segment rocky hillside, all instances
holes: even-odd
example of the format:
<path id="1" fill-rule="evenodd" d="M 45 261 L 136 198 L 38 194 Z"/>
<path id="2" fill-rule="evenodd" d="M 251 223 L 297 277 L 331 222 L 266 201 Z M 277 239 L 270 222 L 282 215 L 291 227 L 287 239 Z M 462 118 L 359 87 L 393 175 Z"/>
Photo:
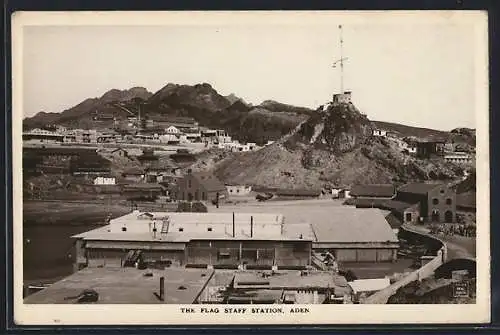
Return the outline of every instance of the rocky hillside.
<path id="1" fill-rule="evenodd" d="M 437 138 L 452 142 L 474 146 L 476 141 L 475 136 L 476 138 L 475 130 L 468 128 L 460 128 L 452 129 L 450 132 L 433 129 L 409 126 L 395 123 L 378 121 L 372 121 L 373 126 L 377 128 L 386 130 L 391 132 L 395 135 L 402 138 L 408 137 L 421 138 Z"/>
<path id="2" fill-rule="evenodd" d="M 288 134 L 275 143 L 256 152 L 236 153 L 224 158 L 219 157 L 217 163 L 205 156 L 201 161 L 208 167 L 212 167 L 215 172 L 223 181 L 231 183 L 241 183 L 272 187 L 315 188 L 333 186 L 347 186 L 358 183 L 404 183 L 409 181 L 432 180 L 450 180 L 462 175 L 462 170 L 454 165 L 445 163 L 439 160 L 420 160 L 403 153 L 396 143 L 388 139 L 371 137 L 373 125 L 367 117 L 361 113 L 351 104 L 330 105 L 325 111 L 319 109 L 309 118 L 303 121 Z"/>
<path id="3" fill-rule="evenodd" d="M 209 84 L 205 83 L 192 86 L 188 85 L 179 85 L 170 83 L 153 94 L 142 88 L 134 88 L 122 91 L 113 89 L 99 98 L 86 99 L 81 103 L 61 113 L 39 113 L 33 117 L 24 120 L 24 129 L 39 128 L 54 124 L 77 128 L 108 128 L 113 126 L 112 118 L 124 119 L 131 114 L 116 106 L 119 104 L 134 114 L 138 114 L 138 105 L 141 104 L 141 114 L 143 118 L 151 118 L 169 116 L 191 117 L 197 120 L 201 125 L 225 130 L 236 139 L 249 142 L 265 143 L 269 140 L 276 140 L 289 132 L 299 123 L 306 119 L 312 111 L 306 108 L 292 106 L 268 100 L 257 106 L 252 106 L 233 94 L 226 96 L 221 95 Z M 99 119 L 99 115 L 108 115 L 107 122 Z"/>

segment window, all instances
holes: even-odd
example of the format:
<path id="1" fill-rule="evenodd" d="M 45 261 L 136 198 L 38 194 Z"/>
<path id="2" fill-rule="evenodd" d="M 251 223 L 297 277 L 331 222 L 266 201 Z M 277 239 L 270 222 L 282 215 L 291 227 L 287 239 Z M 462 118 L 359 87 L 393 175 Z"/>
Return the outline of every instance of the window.
<path id="1" fill-rule="evenodd" d="M 436 198 L 435 197 L 432 201 L 433 205 L 438 205 L 439 204 L 439 200 Z"/>
<path id="2" fill-rule="evenodd" d="M 125 232 L 127 231 L 127 228 L 126 227 L 122 227 L 122 231 Z"/>
<path id="3" fill-rule="evenodd" d="M 453 204 L 452 203 L 452 199 L 451 198 L 447 198 L 446 200 L 446 204 L 449 205 Z"/>
<path id="4" fill-rule="evenodd" d="M 208 232 L 212 232 L 212 227 L 208 227 L 207 230 Z"/>
<path id="5" fill-rule="evenodd" d="M 192 183 L 190 179 L 188 181 L 188 188 L 191 188 L 192 187 Z"/>
<path id="6" fill-rule="evenodd" d="M 207 197 L 205 192 L 202 192 L 202 200 L 207 200 Z"/>
<path id="7" fill-rule="evenodd" d="M 257 260 L 257 250 L 249 249 L 251 250 L 242 250 L 242 258 L 245 259 Z"/>
<path id="8" fill-rule="evenodd" d="M 179 232 L 183 232 L 183 228 L 179 228 L 178 230 Z"/>
<path id="9" fill-rule="evenodd" d="M 218 256 L 218 260 L 225 259 L 229 259 L 231 258 L 231 254 L 228 252 L 219 252 L 217 256 Z"/>
<path id="10" fill-rule="evenodd" d="M 412 214 L 410 213 L 406 213 L 406 220 L 407 222 L 411 222 L 412 220 Z"/>
<path id="11" fill-rule="evenodd" d="M 445 192 L 442 188 L 440 191 L 441 194 L 444 194 Z"/>

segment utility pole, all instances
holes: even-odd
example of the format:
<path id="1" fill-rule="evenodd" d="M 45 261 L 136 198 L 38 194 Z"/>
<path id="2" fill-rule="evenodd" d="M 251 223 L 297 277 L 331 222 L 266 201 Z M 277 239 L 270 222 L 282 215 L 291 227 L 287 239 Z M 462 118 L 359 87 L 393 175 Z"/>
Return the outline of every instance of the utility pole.
<path id="1" fill-rule="evenodd" d="M 340 65 L 341 69 L 340 80 L 340 86 L 341 92 L 339 93 L 343 94 L 344 93 L 343 78 L 344 58 L 343 60 L 343 42 L 342 29 L 342 25 L 339 25 L 340 41 Z"/>
<path id="2" fill-rule="evenodd" d="M 344 62 L 348 59 L 347 57 L 343 58 L 343 34 L 342 25 L 338 25 L 339 31 L 339 39 L 340 55 L 340 59 L 338 59 L 333 63 L 332 68 L 336 68 L 338 62 L 340 65 L 340 92 L 338 93 L 343 94 L 344 92 Z"/>

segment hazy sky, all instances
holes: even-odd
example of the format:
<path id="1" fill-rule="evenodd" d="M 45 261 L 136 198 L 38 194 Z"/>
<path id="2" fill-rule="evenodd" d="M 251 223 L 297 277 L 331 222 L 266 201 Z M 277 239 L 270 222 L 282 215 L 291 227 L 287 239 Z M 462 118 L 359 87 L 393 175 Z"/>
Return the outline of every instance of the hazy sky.
<path id="1" fill-rule="evenodd" d="M 24 116 L 31 116 L 40 111 L 60 112 L 77 104 L 87 98 L 98 97 L 113 88 L 124 89 L 141 85 L 153 93 L 170 82 L 180 84 L 210 83 L 221 95 L 233 93 L 254 104 L 270 99 L 294 105 L 314 108 L 330 100 L 333 93 L 339 90 L 339 71 L 330 65 L 339 55 L 338 24 L 343 22 L 331 19 L 328 23 L 285 25 L 271 23 L 256 25 L 231 25 L 109 26 L 24 26 L 23 72 Z M 349 58 L 345 66 L 345 90 L 353 91 L 353 103 L 372 120 L 389 121 L 446 130 L 460 126 L 475 127 L 474 116 L 474 58 L 475 36 L 470 24 L 370 24 L 368 20 L 365 24 L 343 24 L 344 56 Z"/>

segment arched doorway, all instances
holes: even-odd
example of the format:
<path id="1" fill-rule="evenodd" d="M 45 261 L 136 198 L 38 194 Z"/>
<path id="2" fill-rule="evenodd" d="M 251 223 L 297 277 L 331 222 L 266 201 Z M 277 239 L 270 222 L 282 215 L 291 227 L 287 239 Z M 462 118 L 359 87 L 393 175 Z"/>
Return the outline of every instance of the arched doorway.
<path id="1" fill-rule="evenodd" d="M 433 210 L 431 216 L 431 221 L 434 222 L 438 222 L 440 221 L 440 217 L 439 212 L 438 210 Z"/>
<path id="2" fill-rule="evenodd" d="M 189 192 L 188 195 L 188 199 L 186 200 L 190 201 L 193 201 L 193 197 L 192 193 Z"/>
<path id="3" fill-rule="evenodd" d="M 453 212 L 451 211 L 446 211 L 445 214 L 445 222 L 448 223 L 452 223 L 453 221 Z"/>

